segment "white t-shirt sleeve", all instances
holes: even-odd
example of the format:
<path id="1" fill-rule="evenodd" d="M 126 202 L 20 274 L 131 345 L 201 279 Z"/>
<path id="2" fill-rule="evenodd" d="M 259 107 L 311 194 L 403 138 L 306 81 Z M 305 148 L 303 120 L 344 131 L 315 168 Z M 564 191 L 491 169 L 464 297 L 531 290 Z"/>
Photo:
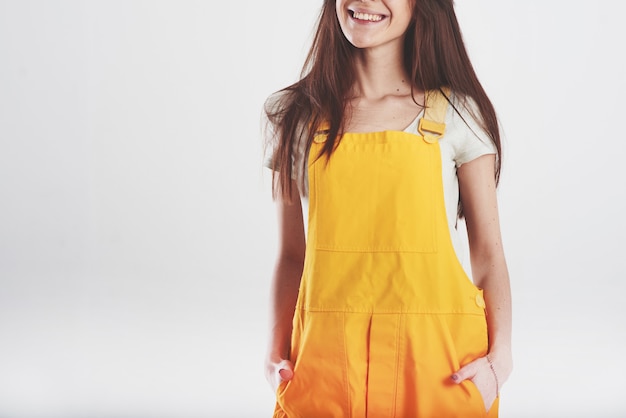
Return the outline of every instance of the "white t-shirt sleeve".
<path id="1" fill-rule="evenodd" d="M 486 154 L 496 154 L 496 147 L 492 140 L 476 120 L 479 114 L 476 105 L 470 98 L 462 102 L 456 99 L 454 105 L 458 111 L 458 113 L 451 108 L 448 110 L 446 126 L 451 129 L 450 135 L 446 135 L 449 141 L 453 151 L 453 158 L 457 168 L 466 163 Z"/>

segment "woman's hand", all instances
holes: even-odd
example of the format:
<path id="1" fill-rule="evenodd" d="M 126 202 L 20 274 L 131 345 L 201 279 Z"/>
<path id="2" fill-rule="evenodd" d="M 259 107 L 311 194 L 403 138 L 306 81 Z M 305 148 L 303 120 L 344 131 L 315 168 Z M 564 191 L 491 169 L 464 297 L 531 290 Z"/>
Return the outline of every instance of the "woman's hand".
<path id="1" fill-rule="evenodd" d="M 490 410 L 496 398 L 499 394 L 502 385 L 510 373 L 510 371 L 506 372 L 504 368 L 502 368 L 490 361 L 491 357 L 486 356 L 477 359 L 466 365 L 453 374 L 451 378 L 454 382 L 458 384 L 465 380 L 470 380 L 477 388 L 481 395 L 487 412 Z"/>
<path id="2" fill-rule="evenodd" d="M 266 363 L 265 372 L 266 378 L 270 384 L 271 388 L 274 393 L 277 391 L 279 385 L 284 381 L 289 381 L 293 378 L 294 374 L 293 369 L 293 365 L 291 361 L 284 359 L 275 359 L 269 358 Z"/>

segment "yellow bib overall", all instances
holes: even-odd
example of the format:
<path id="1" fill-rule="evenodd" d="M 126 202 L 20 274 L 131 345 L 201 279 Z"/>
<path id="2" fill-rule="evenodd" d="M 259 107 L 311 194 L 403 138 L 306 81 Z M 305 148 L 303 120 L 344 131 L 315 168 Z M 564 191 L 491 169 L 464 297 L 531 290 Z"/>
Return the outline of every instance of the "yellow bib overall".
<path id="1" fill-rule="evenodd" d="M 497 417 L 498 400 L 487 415 L 479 390 L 469 380 L 456 385 L 449 377 L 462 366 L 487 353 L 488 338 L 482 290 L 473 285 L 460 264 L 454 250 L 445 212 L 439 139 L 443 133 L 448 101 L 438 92 L 429 92 L 425 116 L 420 121 L 420 135 L 398 131 L 344 134 L 329 160 L 318 157 L 326 136 L 315 136 L 309 155 L 309 219 L 305 263 L 293 324 L 291 360 L 294 364 L 294 378 L 278 387 L 274 418 L 387 418 L 450 418 Z"/>

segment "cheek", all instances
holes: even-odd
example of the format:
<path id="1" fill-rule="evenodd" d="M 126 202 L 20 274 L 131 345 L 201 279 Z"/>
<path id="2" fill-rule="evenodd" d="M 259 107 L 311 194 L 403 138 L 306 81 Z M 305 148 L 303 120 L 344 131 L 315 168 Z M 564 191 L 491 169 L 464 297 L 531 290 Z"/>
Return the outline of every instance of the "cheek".
<path id="1" fill-rule="evenodd" d="M 407 3 L 405 8 L 402 10 L 401 15 L 401 22 L 399 22 L 402 27 L 403 27 L 405 31 L 410 25 L 412 21 L 412 9 L 408 3 Z"/>
<path id="2" fill-rule="evenodd" d="M 345 2 L 343 1 L 336 1 L 335 6 L 335 12 L 340 21 L 344 17 L 342 16 L 344 9 L 345 11 Z"/>
<path id="3" fill-rule="evenodd" d="M 404 12 L 407 17 L 408 20 L 410 21 L 413 11 L 413 10 L 415 6 L 413 1 L 407 1 L 404 6 Z"/>
<path id="4" fill-rule="evenodd" d="M 346 9 L 344 5 L 345 3 L 341 1 L 337 1 L 336 4 L 336 15 L 338 19 L 339 25 L 344 36 L 346 36 L 346 28 L 347 20 L 349 17 L 346 11 Z"/>

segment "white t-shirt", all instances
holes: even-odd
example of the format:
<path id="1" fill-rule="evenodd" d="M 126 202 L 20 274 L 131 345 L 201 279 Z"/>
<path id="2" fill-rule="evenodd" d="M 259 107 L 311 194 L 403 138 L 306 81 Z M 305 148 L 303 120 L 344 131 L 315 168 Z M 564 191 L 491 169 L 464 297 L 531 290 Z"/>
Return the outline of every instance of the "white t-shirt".
<path id="1" fill-rule="evenodd" d="M 442 162 L 442 175 L 446 213 L 452 241 L 457 257 L 467 274 L 471 277 L 471 272 L 465 242 L 457 228 L 457 219 L 459 200 L 459 187 L 457 173 L 457 168 L 483 155 L 496 153 L 496 147 L 486 133 L 475 120 L 473 115 L 478 113 L 470 111 L 475 109 L 473 102 L 468 99 L 465 104 L 461 103 L 452 95 L 451 99 L 458 112 L 452 106 L 448 107 L 445 122 L 446 126 L 445 135 L 439 140 Z M 305 143 L 294 152 L 293 165 L 293 173 L 297 176 L 301 174 L 305 177 L 304 184 L 308 184 L 306 177 L 308 172 L 301 173 L 302 159 L 305 155 Z M 268 145 L 268 156 L 272 155 L 273 130 L 267 125 L 264 135 Z M 306 226 L 308 215 L 308 199 L 307 190 L 301 191 L 303 212 Z M 422 111 L 417 117 L 404 131 L 419 135 L 417 127 L 423 113 Z M 271 158 L 266 158 L 265 166 L 272 167 Z"/>

